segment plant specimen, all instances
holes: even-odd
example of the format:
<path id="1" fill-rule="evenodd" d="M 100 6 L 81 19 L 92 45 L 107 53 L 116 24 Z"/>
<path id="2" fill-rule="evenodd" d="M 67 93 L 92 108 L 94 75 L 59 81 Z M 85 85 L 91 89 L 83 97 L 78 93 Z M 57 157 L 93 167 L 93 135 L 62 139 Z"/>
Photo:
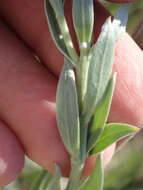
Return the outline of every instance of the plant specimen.
<path id="1" fill-rule="evenodd" d="M 116 42 L 121 34 L 125 32 L 128 16 L 128 9 L 130 4 L 124 4 L 118 11 L 114 19 L 108 18 L 102 27 L 101 32 L 96 43 L 93 43 L 94 27 L 94 11 L 93 0 L 72 0 L 72 14 L 74 27 L 78 42 L 78 52 L 73 43 L 64 13 L 64 0 L 46 0 L 45 5 L 46 13 L 49 26 L 53 39 L 57 47 L 64 56 L 64 64 L 60 76 L 58 85 L 56 102 L 57 110 L 57 119 L 58 129 L 63 142 L 71 158 L 71 172 L 66 186 L 63 188 L 61 184 L 62 175 L 59 166 L 55 163 L 56 172 L 54 177 L 47 177 L 45 174 L 47 181 L 47 190 L 93 190 L 91 189 L 99 190 L 103 190 L 103 182 L 104 176 L 102 156 L 103 150 L 113 143 L 126 136 L 133 136 L 139 129 L 136 127 L 131 125 L 119 123 L 107 123 L 109 113 L 115 86 L 117 73 L 112 73 L 112 68 L 114 60 L 114 51 Z M 95 167 L 92 176 L 82 178 L 81 175 L 84 167 L 85 161 L 88 157 L 95 154 L 97 155 Z"/>

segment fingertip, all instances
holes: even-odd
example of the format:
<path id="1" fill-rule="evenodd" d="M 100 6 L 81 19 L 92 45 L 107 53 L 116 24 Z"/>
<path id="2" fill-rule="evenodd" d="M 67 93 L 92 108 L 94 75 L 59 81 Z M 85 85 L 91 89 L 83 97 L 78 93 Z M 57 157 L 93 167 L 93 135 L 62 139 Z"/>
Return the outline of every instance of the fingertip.
<path id="1" fill-rule="evenodd" d="M 20 172 L 23 167 L 24 163 L 24 152 L 19 142 L 15 135 L 8 129 L 4 123 L 0 122 L 0 187 L 4 186 L 8 184 L 14 180 Z"/>
<path id="2" fill-rule="evenodd" d="M 130 36 L 126 33 L 124 33 L 119 39 L 116 45 L 115 54 L 115 62 L 113 67 L 113 71 L 118 73 L 117 74 L 117 78 L 115 90 L 108 121 L 111 122 L 115 122 L 126 123 L 134 125 L 139 126 L 143 123 L 142 114 L 143 116 L 143 97 L 142 99 L 143 90 L 142 86 L 143 82 L 143 54 L 141 50 Z"/>

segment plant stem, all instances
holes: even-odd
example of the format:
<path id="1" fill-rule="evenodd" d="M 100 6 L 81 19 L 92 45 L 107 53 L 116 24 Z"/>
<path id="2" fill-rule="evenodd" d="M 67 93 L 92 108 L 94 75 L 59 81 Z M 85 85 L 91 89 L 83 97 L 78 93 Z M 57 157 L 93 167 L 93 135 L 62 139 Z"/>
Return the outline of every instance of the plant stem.
<path id="1" fill-rule="evenodd" d="M 69 31 L 66 21 L 64 16 L 57 16 L 57 20 L 59 24 L 60 29 L 63 36 L 64 41 L 68 51 L 71 57 L 74 61 L 75 65 L 78 59 L 78 56 L 75 49 L 73 44 L 72 41 Z"/>
<path id="2" fill-rule="evenodd" d="M 89 48 L 82 47 L 84 48 L 81 48 L 80 52 L 80 56 L 78 64 L 76 66 L 76 75 L 77 89 L 79 100 L 79 107 L 81 113 L 82 111 L 82 109 L 84 101 L 84 97 L 86 92 L 87 82 L 88 71 L 89 63 Z"/>
<path id="3" fill-rule="evenodd" d="M 80 124 L 81 128 L 80 132 L 81 132 L 80 136 L 81 148 L 80 146 L 81 152 L 80 158 L 83 162 L 84 161 L 87 155 L 86 151 L 87 143 L 87 139 L 88 123 L 87 119 L 82 115 L 82 111 L 84 103 L 84 97 L 86 93 L 87 84 L 88 70 L 90 60 L 89 51 L 89 44 L 84 44 L 87 46 L 81 46 L 80 51 L 80 57 L 79 62 L 76 66 L 77 72 L 76 78 L 77 80 L 77 85 L 79 101 L 80 119 Z"/>
<path id="4" fill-rule="evenodd" d="M 84 162 L 80 162 L 82 161 L 75 159 L 77 158 L 72 158 L 71 161 L 71 171 L 68 184 L 66 190 L 78 190 L 78 187 L 80 183 L 79 184 L 80 180 L 82 171 L 84 166 Z"/>
<path id="5" fill-rule="evenodd" d="M 83 162 L 86 158 L 87 156 L 87 137 L 88 133 L 87 135 L 88 129 L 88 123 L 84 118 L 79 121 L 81 121 L 81 125 L 80 123 L 82 130 L 81 131 L 80 140 L 81 144 L 80 142 L 80 148 L 81 152 L 79 153 L 81 153 L 80 158 Z"/>

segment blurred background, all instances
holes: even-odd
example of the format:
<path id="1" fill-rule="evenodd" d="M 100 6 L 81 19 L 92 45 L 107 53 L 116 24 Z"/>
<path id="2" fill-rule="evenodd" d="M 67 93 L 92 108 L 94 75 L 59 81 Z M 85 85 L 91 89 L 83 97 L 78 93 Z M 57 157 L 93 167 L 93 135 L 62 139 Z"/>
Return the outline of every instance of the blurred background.
<path id="1" fill-rule="evenodd" d="M 105 185 L 104 190 L 143 190 L 143 131 L 138 134 L 119 151 L 116 153 L 105 172 L 106 173 L 105 180 Z M 14 182 L 3 188 L 0 190 L 38 190 L 39 182 L 44 175 L 46 180 L 41 183 L 43 183 L 41 189 L 45 186 L 48 180 L 52 176 L 45 171 L 36 164 L 30 160 L 26 159 L 25 167 L 22 172 L 19 176 Z M 143 0 L 136 0 L 131 9 L 129 15 L 129 21 L 127 29 L 139 46 L 143 49 Z M 112 3 L 108 3 L 102 0 L 100 0 L 109 11 L 114 15 L 117 9 L 121 5 Z"/>
<path id="2" fill-rule="evenodd" d="M 132 6 L 129 13 L 129 20 L 127 28 L 128 33 L 130 33 L 130 34 L 134 39 L 139 46 L 143 49 L 143 0 L 135 0 L 134 4 L 133 2 L 132 5 Z M 109 3 L 104 1 L 105 0 L 99 0 L 113 15 L 115 14 L 117 9 L 120 5 L 120 4 Z"/>
<path id="3" fill-rule="evenodd" d="M 134 138 L 129 141 L 131 142 L 126 143 L 122 149 L 118 151 L 112 159 L 105 171 L 105 179 L 104 190 L 143 190 L 143 129 L 141 132 L 137 134 Z M 44 171 L 36 164 L 27 158 L 24 170 L 14 182 L 3 188 L 1 190 L 44 190 L 48 180 L 51 178 L 51 175 L 45 171 Z M 39 189 L 39 185 L 44 175 L 44 181 L 43 179 Z"/>

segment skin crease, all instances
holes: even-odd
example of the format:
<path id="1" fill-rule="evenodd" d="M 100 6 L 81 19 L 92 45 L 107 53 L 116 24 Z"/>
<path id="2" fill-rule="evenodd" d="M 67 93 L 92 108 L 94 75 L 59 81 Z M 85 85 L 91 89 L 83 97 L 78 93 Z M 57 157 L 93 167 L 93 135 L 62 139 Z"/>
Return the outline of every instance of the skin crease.
<path id="1" fill-rule="evenodd" d="M 52 40 L 48 31 L 46 20 L 43 11 L 43 1 L 39 0 L 9 0 L 5 1 L 0 1 L 0 13 L 2 18 L 6 21 L 10 28 L 7 28 L 5 23 L 0 22 L 0 69 L 0 118 L 4 121 L 3 128 L 8 128 L 13 130 L 9 133 L 5 133 L 5 139 L 13 138 L 15 142 L 13 146 L 17 153 L 10 157 L 5 158 L 0 148 L 0 157 L 7 163 L 9 176 L 6 175 L 6 169 L 0 176 L 0 185 L 6 184 L 13 180 L 18 172 L 23 166 L 23 148 L 30 158 L 51 171 L 55 170 L 52 163 L 57 162 L 62 168 L 64 175 L 67 175 L 69 171 L 69 157 L 61 141 L 56 127 L 55 110 L 55 97 L 57 81 L 57 76 L 59 73 L 63 62 L 63 58 L 54 45 Z M 111 112 L 109 120 L 116 122 L 125 122 L 138 125 L 142 125 L 143 105 L 142 93 L 143 75 L 143 56 L 142 52 L 128 35 L 124 33 L 121 37 L 116 46 L 114 70 L 118 72 L 118 77 L 115 94 L 113 100 Z M 108 14 L 98 3 L 95 3 L 96 11 L 96 26 L 101 25 Z M 104 152 L 105 163 L 109 162 L 114 152 L 115 144 Z M 86 176 L 89 174 L 94 163 L 95 157 L 88 159 L 85 169 Z M 5 142 L 8 152 L 11 148 L 9 140 Z M 39 63 L 32 54 L 34 52 L 43 63 Z M 70 10 L 70 4 L 67 4 L 66 11 Z M 99 33 L 99 27 L 96 33 Z M 14 30 L 11 33 L 10 29 Z M 15 164 L 10 165 L 11 162 Z"/>

